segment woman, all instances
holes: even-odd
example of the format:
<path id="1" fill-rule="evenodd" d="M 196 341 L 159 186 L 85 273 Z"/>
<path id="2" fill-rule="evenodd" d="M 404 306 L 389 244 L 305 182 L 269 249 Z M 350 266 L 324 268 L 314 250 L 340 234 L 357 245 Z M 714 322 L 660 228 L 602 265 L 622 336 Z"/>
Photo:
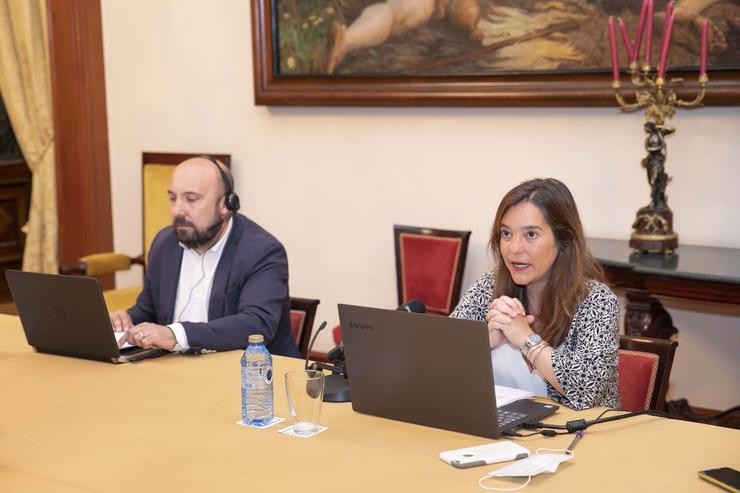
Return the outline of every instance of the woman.
<path id="1" fill-rule="evenodd" d="M 494 371 L 494 379 L 497 384 L 529 390 L 539 395 L 545 395 L 571 408 L 583 409 L 595 406 L 619 407 L 617 363 L 619 304 L 611 290 L 601 282 L 602 271 L 588 250 L 574 199 L 566 186 L 556 179 L 535 179 L 520 184 L 507 193 L 497 211 L 490 239 L 490 247 L 496 263 L 494 271 L 483 275 L 466 293 L 450 316 L 460 318 L 487 321 Z"/>

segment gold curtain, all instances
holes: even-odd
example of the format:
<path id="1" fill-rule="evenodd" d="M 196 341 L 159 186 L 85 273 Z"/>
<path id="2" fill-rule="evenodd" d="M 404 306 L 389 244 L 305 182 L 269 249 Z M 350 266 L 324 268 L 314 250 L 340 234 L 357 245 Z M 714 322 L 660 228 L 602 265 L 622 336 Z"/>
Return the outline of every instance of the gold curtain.
<path id="1" fill-rule="evenodd" d="M 56 273 L 58 265 L 58 225 L 55 180 L 54 139 L 46 0 L 0 0 L 0 89 L 16 136 L 26 161 L 32 172 L 32 193 L 29 219 L 23 230 L 26 234 L 23 268 L 31 271 Z"/>

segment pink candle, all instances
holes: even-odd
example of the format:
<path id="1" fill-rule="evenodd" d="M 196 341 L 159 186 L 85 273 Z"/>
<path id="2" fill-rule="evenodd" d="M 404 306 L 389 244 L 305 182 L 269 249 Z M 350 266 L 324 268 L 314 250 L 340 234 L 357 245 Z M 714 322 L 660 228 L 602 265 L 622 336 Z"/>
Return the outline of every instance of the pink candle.
<path id="1" fill-rule="evenodd" d="M 622 19 L 618 17 L 618 23 L 623 43 L 627 52 L 628 59 L 633 62 L 634 56 L 633 49 L 632 45 L 624 23 Z"/>
<path id="2" fill-rule="evenodd" d="M 615 27 L 614 24 L 613 15 L 608 18 L 609 39 L 610 43 L 610 49 L 611 59 L 613 74 L 613 80 L 618 82 L 619 78 L 619 70 L 617 50 Z"/>
<path id="3" fill-rule="evenodd" d="M 651 61 L 652 47 L 653 18 L 654 14 L 654 5 L 653 0 L 648 0 L 648 4 L 646 16 L 646 28 L 645 51 L 645 59 L 644 61 L 645 65 L 650 66 Z"/>
<path id="4" fill-rule="evenodd" d="M 664 28 L 663 36 L 658 69 L 658 78 L 664 78 L 667 67 L 667 61 L 673 25 L 675 20 L 675 14 L 671 11 L 670 15 L 667 19 Z"/>
<path id="5" fill-rule="evenodd" d="M 708 40 L 708 21 L 709 20 L 705 19 L 702 26 L 701 37 L 700 65 L 700 76 L 706 75 L 707 71 L 707 62 Z"/>
<path id="6" fill-rule="evenodd" d="M 673 14 L 675 0 L 671 0 L 666 6 L 666 9 L 664 23 L 664 29 L 671 15 Z"/>
<path id="7" fill-rule="evenodd" d="M 633 57 L 633 61 L 638 59 L 640 55 L 642 37 L 645 25 L 645 20 L 647 12 L 648 0 L 643 0 L 640 13 L 635 40 Z"/>

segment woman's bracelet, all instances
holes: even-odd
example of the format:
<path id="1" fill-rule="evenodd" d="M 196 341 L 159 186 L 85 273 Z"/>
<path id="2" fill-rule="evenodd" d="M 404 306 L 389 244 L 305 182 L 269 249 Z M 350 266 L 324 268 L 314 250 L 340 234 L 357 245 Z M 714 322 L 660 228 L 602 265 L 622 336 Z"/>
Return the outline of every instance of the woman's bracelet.
<path id="1" fill-rule="evenodd" d="M 536 361 L 541 352 L 550 345 L 543 341 L 541 343 L 534 347 L 529 351 L 528 356 L 532 355 L 531 358 L 528 358 L 532 366 L 536 368 Z M 536 349 L 536 354 L 534 353 Z"/>

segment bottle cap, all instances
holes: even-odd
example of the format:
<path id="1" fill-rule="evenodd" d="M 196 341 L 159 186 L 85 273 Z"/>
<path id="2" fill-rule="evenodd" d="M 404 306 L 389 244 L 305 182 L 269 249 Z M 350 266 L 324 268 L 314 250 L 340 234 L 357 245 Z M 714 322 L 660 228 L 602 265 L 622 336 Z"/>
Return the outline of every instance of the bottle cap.
<path id="1" fill-rule="evenodd" d="M 257 344 L 264 343 L 264 336 L 260 334 L 254 334 L 249 336 L 248 341 L 251 345 L 253 343 Z"/>

